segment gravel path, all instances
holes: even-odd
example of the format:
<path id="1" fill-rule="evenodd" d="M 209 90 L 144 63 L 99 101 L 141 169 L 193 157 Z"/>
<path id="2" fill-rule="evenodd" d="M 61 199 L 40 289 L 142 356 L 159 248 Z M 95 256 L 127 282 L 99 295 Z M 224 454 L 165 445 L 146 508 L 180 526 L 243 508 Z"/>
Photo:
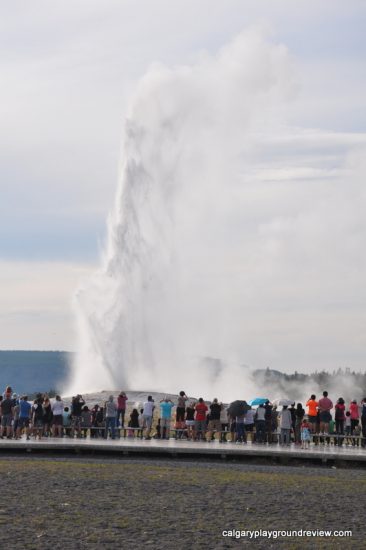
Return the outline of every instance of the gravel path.
<path id="1" fill-rule="evenodd" d="M 1 491 L 0 522 L 6 547 L 13 550 L 42 548 L 46 550 L 119 549 L 137 550 L 156 549 L 212 549 L 248 547 L 263 548 L 326 548 L 333 549 L 364 548 L 365 535 L 366 477 L 363 470 L 276 466 L 164 460 L 128 459 L 108 459 L 21 457 L 17 456 L 0 459 Z M 223 529 L 249 530 L 270 529 L 353 529 L 353 537 L 345 539 L 305 538 L 279 539 L 272 541 L 262 538 L 254 542 L 247 539 L 222 538 Z"/>

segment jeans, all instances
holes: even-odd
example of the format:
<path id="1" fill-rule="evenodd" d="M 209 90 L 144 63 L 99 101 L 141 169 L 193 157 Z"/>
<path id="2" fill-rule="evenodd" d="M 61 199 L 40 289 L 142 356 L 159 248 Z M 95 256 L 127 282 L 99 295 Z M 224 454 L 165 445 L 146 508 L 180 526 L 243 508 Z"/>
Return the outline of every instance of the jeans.
<path id="1" fill-rule="evenodd" d="M 343 435 L 344 433 L 344 420 L 342 419 L 336 419 L 335 423 L 336 425 L 336 433 L 339 435 Z"/>
<path id="2" fill-rule="evenodd" d="M 351 419 L 351 432 L 353 436 L 354 432 L 354 431 L 357 426 L 358 426 L 359 422 L 359 420 L 357 419 Z"/>
<path id="3" fill-rule="evenodd" d="M 258 420 L 256 423 L 256 439 L 258 443 L 263 443 L 265 440 L 265 421 L 263 420 Z"/>
<path id="4" fill-rule="evenodd" d="M 105 428 L 105 436 L 103 437 L 107 438 L 109 429 L 109 427 L 111 431 L 111 435 L 112 439 L 115 439 L 115 433 L 116 421 L 116 417 L 106 417 L 105 423 L 106 421 Z"/>
<path id="5" fill-rule="evenodd" d="M 286 444 L 289 445 L 290 443 L 290 436 L 291 430 L 289 429 L 285 429 L 281 428 L 281 443 L 282 445 Z"/>
<path id="6" fill-rule="evenodd" d="M 245 426 L 244 423 L 238 423 L 237 421 L 236 426 L 236 440 L 246 442 L 247 439 L 246 436 Z"/>
<path id="7" fill-rule="evenodd" d="M 342 419 L 336 419 L 335 424 L 335 430 L 337 435 L 342 436 L 344 435 L 344 420 Z M 343 442 L 343 437 L 337 437 L 339 438 L 334 438 L 334 443 L 340 445 L 338 446 L 342 446 Z"/>
<path id="8" fill-rule="evenodd" d="M 295 442 L 297 443 L 301 443 L 301 428 L 302 418 L 297 418 L 296 420 L 294 432 L 295 434 Z"/>

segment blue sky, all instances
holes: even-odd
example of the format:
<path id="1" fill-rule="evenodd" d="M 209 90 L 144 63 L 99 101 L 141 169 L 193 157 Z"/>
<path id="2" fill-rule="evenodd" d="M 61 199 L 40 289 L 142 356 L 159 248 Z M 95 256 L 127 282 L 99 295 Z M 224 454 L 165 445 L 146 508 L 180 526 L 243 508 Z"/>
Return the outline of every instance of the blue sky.
<path id="1" fill-rule="evenodd" d="M 364 133 L 366 128 L 365 94 L 366 90 L 366 4 L 362 1 L 256 1 L 230 0 L 174 1 L 126 0 L 49 2 L 36 0 L 29 2 L 15 0 L 3 5 L 0 26 L 0 66 L 2 84 L 0 88 L 0 305 L 0 348 L 75 349 L 75 337 L 71 298 L 80 281 L 98 265 L 105 234 L 105 222 L 114 200 L 121 157 L 121 135 L 128 104 L 139 80 L 153 62 L 158 61 L 171 66 L 194 63 L 203 50 L 213 53 L 244 28 L 254 25 L 267 26 L 273 41 L 284 44 L 289 51 L 296 76 L 297 95 L 287 109 L 287 120 L 293 127 L 314 129 L 332 134 Z M 331 143 L 329 155 L 346 154 L 345 140 L 340 146 Z M 296 152 L 293 145 L 290 152 L 295 158 Z"/>

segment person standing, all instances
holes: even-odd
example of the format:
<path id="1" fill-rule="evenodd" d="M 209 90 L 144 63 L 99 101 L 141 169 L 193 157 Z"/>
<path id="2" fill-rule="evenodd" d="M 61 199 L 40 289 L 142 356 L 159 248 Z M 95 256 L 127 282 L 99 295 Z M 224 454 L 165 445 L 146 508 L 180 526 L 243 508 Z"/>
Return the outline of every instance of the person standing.
<path id="1" fill-rule="evenodd" d="M 117 399 L 117 415 L 116 424 L 118 427 L 120 423 L 122 428 L 124 427 L 124 423 L 126 408 L 126 403 L 128 399 L 128 398 L 125 392 L 121 391 Z"/>
<path id="2" fill-rule="evenodd" d="M 11 396 L 11 393 L 5 393 L 5 396 L 1 402 L 1 423 L 2 429 L 1 438 L 6 437 L 10 439 L 12 436 L 12 426 L 13 418 L 14 402 Z"/>
<path id="3" fill-rule="evenodd" d="M 133 429 L 128 431 L 128 437 L 133 437 L 135 434 L 135 429 L 136 431 L 139 427 L 140 429 L 139 415 L 138 410 L 135 408 L 131 411 L 130 416 L 130 421 L 129 419 L 128 426 Z"/>
<path id="4" fill-rule="evenodd" d="M 250 436 L 250 439 L 253 443 L 253 438 L 254 432 L 253 434 L 255 419 L 255 412 L 251 407 L 246 413 L 244 419 L 245 430 L 248 435 L 249 432 Z"/>
<path id="5" fill-rule="evenodd" d="M 333 407 L 333 403 L 328 397 L 328 392 L 324 390 L 323 394 L 323 398 L 320 399 L 318 403 L 320 424 L 320 434 L 327 434 L 329 431 L 329 423 L 332 419 L 331 412 L 330 412 Z"/>
<path id="6" fill-rule="evenodd" d="M 147 401 L 144 403 L 143 408 L 143 426 L 146 430 L 145 437 L 146 441 L 152 439 L 150 435 L 152 426 L 153 414 L 155 408 L 154 401 L 151 395 L 149 395 Z"/>
<path id="7" fill-rule="evenodd" d="M 172 411 L 174 405 L 173 401 L 166 397 L 160 401 L 160 419 L 161 439 L 169 439 L 170 433 L 170 427 L 171 423 Z"/>
<path id="8" fill-rule="evenodd" d="M 317 420 L 318 416 L 318 401 L 316 401 L 316 395 L 312 394 L 309 400 L 307 401 L 306 406 L 308 409 L 308 421 L 310 424 L 310 429 L 311 433 L 316 433 Z"/>
<path id="9" fill-rule="evenodd" d="M 291 415 L 292 422 L 291 426 L 292 432 L 295 436 L 296 417 L 296 412 L 295 403 L 292 403 L 288 410 L 290 411 Z M 291 433 L 290 436 L 291 438 Z"/>
<path id="10" fill-rule="evenodd" d="M 17 435 L 19 420 L 19 415 L 20 409 L 18 396 L 15 392 L 12 396 L 13 402 L 13 436 L 16 440 L 17 439 Z"/>
<path id="11" fill-rule="evenodd" d="M 84 398 L 79 394 L 72 399 L 71 410 L 72 425 L 71 436 L 73 438 L 76 430 L 80 439 L 81 437 L 81 431 L 82 413 L 82 409 L 85 404 Z"/>
<path id="12" fill-rule="evenodd" d="M 263 404 L 261 404 L 257 409 L 255 416 L 256 438 L 256 442 L 259 443 L 264 443 L 265 441 L 265 416 L 266 410 Z"/>
<path id="13" fill-rule="evenodd" d="M 208 408 L 204 401 L 202 397 L 200 397 L 197 404 L 195 406 L 195 439 L 197 440 L 199 435 L 201 439 L 205 439 L 206 423 L 206 417 Z"/>
<path id="14" fill-rule="evenodd" d="M 335 428 L 336 434 L 341 437 L 335 438 L 335 442 L 342 446 L 344 433 L 345 411 L 345 404 L 344 400 L 341 396 L 337 402 L 335 406 Z"/>
<path id="15" fill-rule="evenodd" d="M 301 427 L 301 448 L 303 449 L 310 448 L 311 435 L 310 428 L 310 424 L 305 418 L 302 422 Z"/>
<path id="16" fill-rule="evenodd" d="M 32 418 L 33 432 L 36 440 L 37 434 L 40 441 L 43 435 L 44 425 L 43 399 L 42 394 L 38 394 L 36 399 L 33 404 L 32 409 Z"/>
<path id="17" fill-rule="evenodd" d="M 185 417 L 186 403 L 188 399 L 188 398 L 184 391 L 180 391 L 177 404 L 176 413 L 176 428 L 179 429 L 183 429 L 184 427 Z"/>
<path id="18" fill-rule="evenodd" d="M 52 416 L 52 432 L 54 437 L 62 437 L 63 420 L 64 404 L 62 400 L 60 395 L 56 395 L 55 401 L 51 404 Z"/>
<path id="19" fill-rule="evenodd" d="M 25 431 L 27 441 L 30 439 L 29 434 L 29 428 L 31 416 L 31 412 L 32 408 L 31 403 L 28 402 L 28 396 L 24 395 L 20 400 L 19 405 L 19 419 L 16 437 L 20 440 L 23 428 Z"/>
<path id="20" fill-rule="evenodd" d="M 353 400 L 350 404 L 349 408 L 351 419 L 351 435 L 354 435 L 355 428 L 358 426 L 359 422 L 359 408 L 356 400 Z"/>
<path id="21" fill-rule="evenodd" d="M 65 406 L 63 412 L 62 419 L 63 425 L 62 434 L 68 436 L 66 437 L 71 437 L 71 424 L 72 426 L 71 415 L 69 409 L 69 407 Z"/>
<path id="22" fill-rule="evenodd" d="M 195 422 L 194 418 L 195 414 L 195 406 L 194 402 L 190 402 L 186 408 L 186 417 L 187 435 L 187 439 L 192 441 L 195 437 Z"/>
<path id="23" fill-rule="evenodd" d="M 272 413 L 273 407 L 269 401 L 267 400 L 264 407 L 265 409 L 265 436 L 268 443 L 271 444 L 272 442 Z"/>
<path id="24" fill-rule="evenodd" d="M 110 429 L 111 437 L 114 441 L 115 437 L 116 418 L 117 412 L 117 404 L 115 403 L 113 395 L 110 395 L 108 400 L 105 404 L 105 433 L 104 437 L 106 440 Z"/>
<path id="25" fill-rule="evenodd" d="M 242 414 L 236 416 L 236 444 L 241 443 L 246 444 L 247 442 L 247 438 L 245 428 L 245 416 L 246 415 Z"/>
<path id="26" fill-rule="evenodd" d="M 223 403 L 220 403 L 221 407 L 220 415 L 221 433 L 220 441 L 226 443 L 227 441 L 227 436 L 229 425 L 229 419 L 227 409 Z"/>
<path id="27" fill-rule="evenodd" d="M 49 398 L 47 394 L 44 395 L 43 409 L 43 413 L 44 435 L 48 438 L 51 434 L 51 429 L 53 417 L 52 410 L 52 406 Z"/>
<path id="28" fill-rule="evenodd" d="M 281 440 L 281 444 L 284 445 L 290 446 L 290 438 L 292 423 L 292 418 L 291 413 L 288 409 L 287 406 L 283 406 L 283 408 L 280 414 L 280 420 Z"/>
<path id="29" fill-rule="evenodd" d="M 221 410 L 221 406 L 218 402 L 218 398 L 214 398 L 212 403 L 210 406 L 210 418 L 208 426 L 207 441 L 211 441 L 212 436 L 214 432 L 221 433 L 221 423 L 220 418 Z"/>
<path id="30" fill-rule="evenodd" d="M 301 403 L 298 403 L 296 408 L 295 411 L 295 425 L 294 429 L 295 439 L 295 444 L 299 445 L 301 442 L 301 425 L 305 414 L 305 410 L 303 408 Z"/>

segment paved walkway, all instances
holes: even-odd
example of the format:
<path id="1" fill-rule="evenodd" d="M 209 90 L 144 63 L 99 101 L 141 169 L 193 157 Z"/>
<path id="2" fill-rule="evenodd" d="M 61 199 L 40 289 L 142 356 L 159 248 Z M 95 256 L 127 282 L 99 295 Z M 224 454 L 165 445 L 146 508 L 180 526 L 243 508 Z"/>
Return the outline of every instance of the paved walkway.
<path id="1" fill-rule="evenodd" d="M 283 447 L 277 444 L 267 445 L 254 444 L 250 443 L 246 444 L 221 443 L 217 441 L 209 442 L 198 442 L 183 440 L 157 440 L 153 439 L 148 441 L 136 438 L 123 438 L 114 440 L 92 439 L 87 437 L 82 439 L 56 438 L 45 438 L 40 441 L 32 438 L 29 442 L 24 439 L 18 440 L 0 440 L 0 452 L 5 451 L 31 452 L 46 451 L 74 452 L 91 453 L 98 452 L 127 455 L 140 454 L 180 456 L 185 455 L 190 455 L 218 457 L 232 457 L 243 458 L 256 456 L 289 460 L 293 459 L 318 460 L 322 462 L 333 461 L 349 461 L 366 462 L 366 450 L 360 447 L 344 446 L 340 447 L 332 445 L 312 445 L 309 450 L 304 450 L 293 444 L 289 447 Z"/>

